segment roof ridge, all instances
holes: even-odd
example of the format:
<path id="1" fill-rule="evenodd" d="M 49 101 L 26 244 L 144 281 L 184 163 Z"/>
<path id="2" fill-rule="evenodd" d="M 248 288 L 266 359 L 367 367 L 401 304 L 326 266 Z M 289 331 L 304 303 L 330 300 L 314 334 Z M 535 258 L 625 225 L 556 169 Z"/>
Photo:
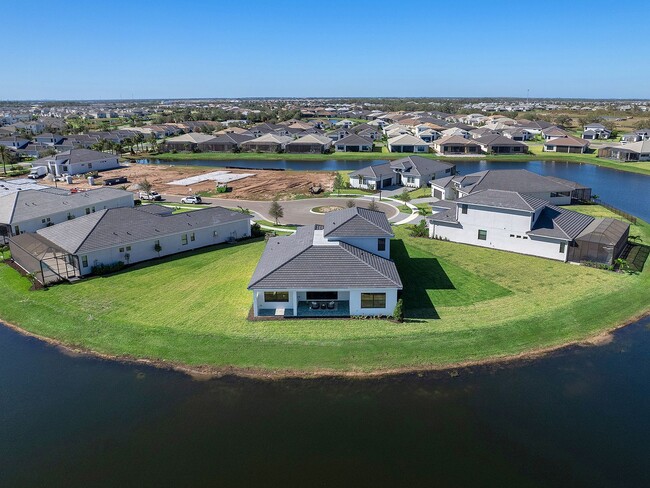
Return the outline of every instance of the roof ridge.
<path id="1" fill-rule="evenodd" d="M 247 288 L 250 288 L 261 281 L 267 277 L 271 274 L 277 271 L 282 268 L 313 247 L 315 247 L 312 240 L 312 243 L 307 246 L 289 259 L 283 262 L 278 266 L 270 270 L 265 274 L 259 278 L 254 282 L 249 283 Z M 290 238 L 294 236 L 287 236 L 286 237 Z"/>
<path id="2" fill-rule="evenodd" d="M 391 260 L 378 255 L 362 249 L 347 243 L 340 241 L 339 242 L 340 247 L 356 259 L 364 264 L 368 267 L 374 270 L 382 276 L 392 282 L 396 284 L 395 281 L 380 270 L 374 267 L 367 262 L 359 256 L 356 255 L 346 248 L 346 246 L 369 254 L 376 258 L 381 258 L 379 259 L 395 263 Z"/>
<path id="3" fill-rule="evenodd" d="M 87 233 L 83 240 L 81 242 L 76 248 L 74 251 L 76 254 L 90 236 L 97 226 L 103 219 L 107 214 L 110 209 L 102 209 L 97 213 L 102 215 L 97 219 L 95 223 Z"/>

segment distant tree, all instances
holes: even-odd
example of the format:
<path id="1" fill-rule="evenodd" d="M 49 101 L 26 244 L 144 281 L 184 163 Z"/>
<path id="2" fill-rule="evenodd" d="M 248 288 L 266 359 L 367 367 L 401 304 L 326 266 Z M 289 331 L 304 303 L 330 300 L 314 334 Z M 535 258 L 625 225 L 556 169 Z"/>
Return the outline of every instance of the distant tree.
<path id="1" fill-rule="evenodd" d="M 567 115 L 558 115 L 553 118 L 553 121 L 555 125 L 562 127 L 567 127 L 571 125 L 572 119 L 572 118 Z"/>
<path id="2" fill-rule="evenodd" d="M 427 237 L 428 233 L 426 222 L 423 218 L 418 224 L 414 225 L 411 226 L 410 232 L 410 236 L 413 237 Z"/>
<path id="3" fill-rule="evenodd" d="M 354 200 L 350 199 L 346 201 L 346 204 L 347 208 L 351 208 L 355 207 L 356 204 L 355 204 Z"/>
<path id="4" fill-rule="evenodd" d="M 283 208 L 279 203 L 278 201 L 278 197 L 276 196 L 273 200 L 269 209 L 269 215 L 275 220 L 275 224 L 278 225 L 279 221 L 279 219 L 284 217 Z"/>
<path id="5" fill-rule="evenodd" d="M 146 193 L 150 193 L 150 192 L 152 188 L 152 185 L 146 178 L 140 182 L 139 185 L 141 190 Z"/>
<path id="6" fill-rule="evenodd" d="M 411 196 L 409 190 L 405 188 L 401 194 L 399 198 L 403 201 L 406 202 L 410 202 L 411 200 Z"/>
<path id="7" fill-rule="evenodd" d="M 337 172 L 335 178 L 334 177 L 333 188 L 336 192 L 337 190 L 337 194 L 340 195 L 340 191 L 344 186 L 344 179 L 341 173 Z"/>
<path id="8" fill-rule="evenodd" d="M 373 197 L 370 202 L 367 208 L 370 210 L 374 211 L 378 211 L 379 209 L 379 207 L 377 203 Z"/>
<path id="9" fill-rule="evenodd" d="M 9 151 L 7 147 L 3 145 L 0 145 L 0 157 L 2 161 L 3 169 L 3 174 L 7 173 L 6 169 L 6 165 L 9 160 Z"/>

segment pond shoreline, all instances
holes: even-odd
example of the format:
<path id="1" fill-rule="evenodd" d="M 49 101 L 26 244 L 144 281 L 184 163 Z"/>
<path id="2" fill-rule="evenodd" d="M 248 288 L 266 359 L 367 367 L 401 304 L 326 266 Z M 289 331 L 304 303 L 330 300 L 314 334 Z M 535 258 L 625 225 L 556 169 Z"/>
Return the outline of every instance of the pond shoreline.
<path id="1" fill-rule="evenodd" d="M 365 380 L 435 372 L 448 373 L 453 376 L 461 369 L 486 366 L 512 366 L 534 360 L 575 347 L 590 347 L 604 345 L 611 342 L 616 331 L 650 317 L 650 309 L 627 319 L 618 324 L 584 338 L 556 345 L 534 349 L 507 356 L 497 356 L 476 360 L 468 360 L 460 362 L 413 367 L 406 367 L 370 370 L 371 371 L 322 369 L 310 370 L 248 368 L 232 366 L 223 366 L 219 367 L 206 365 L 194 366 L 160 359 L 110 354 L 104 353 L 34 333 L 17 325 L 5 321 L 0 318 L 0 325 L 8 328 L 23 336 L 36 339 L 56 348 L 63 354 L 71 356 L 86 357 L 117 362 L 122 364 L 143 365 L 165 370 L 180 372 L 196 380 L 209 380 L 229 376 L 255 380 L 316 379 L 354 379 Z"/>

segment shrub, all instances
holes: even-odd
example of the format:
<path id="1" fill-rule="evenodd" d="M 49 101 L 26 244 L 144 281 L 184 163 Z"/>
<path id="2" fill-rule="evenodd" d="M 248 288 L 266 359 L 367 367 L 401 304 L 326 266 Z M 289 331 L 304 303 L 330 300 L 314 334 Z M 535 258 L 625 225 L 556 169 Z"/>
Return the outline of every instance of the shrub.
<path id="1" fill-rule="evenodd" d="M 428 230 L 427 226 L 426 221 L 425 219 L 422 219 L 418 224 L 411 226 L 410 232 L 410 236 L 413 237 L 428 237 Z"/>
<path id="2" fill-rule="evenodd" d="M 91 274 L 99 276 L 116 272 L 122 270 L 125 266 L 125 262 L 120 261 L 113 263 L 107 265 L 103 264 L 92 266 L 91 270 Z"/>
<path id="3" fill-rule="evenodd" d="M 264 235 L 265 234 L 263 230 L 261 228 L 260 224 L 256 222 L 254 222 L 251 227 L 251 236 L 254 237 L 260 237 Z"/>
<path id="4" fill-rule="evenodd" d="M 400 323 L 404 322 L 404 307 L 403 300 L 402 298 L 398 299 L 398 300 L 394 309 L 393 316 L 394 320 Z"/>

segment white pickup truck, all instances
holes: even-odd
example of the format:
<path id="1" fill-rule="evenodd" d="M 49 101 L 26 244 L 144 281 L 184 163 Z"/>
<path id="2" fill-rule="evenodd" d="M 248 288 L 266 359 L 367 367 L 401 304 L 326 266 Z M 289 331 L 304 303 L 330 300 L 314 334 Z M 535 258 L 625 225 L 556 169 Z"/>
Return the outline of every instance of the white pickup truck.
<path id="1" fill-rule="evenodd" d="M 140 192 L 139 195 L 140 200 L 149 200 L 158 201 L 162 200 L 162 196 L 157 192 L 155 191 L 154 191 L 147 192 Z"/>

